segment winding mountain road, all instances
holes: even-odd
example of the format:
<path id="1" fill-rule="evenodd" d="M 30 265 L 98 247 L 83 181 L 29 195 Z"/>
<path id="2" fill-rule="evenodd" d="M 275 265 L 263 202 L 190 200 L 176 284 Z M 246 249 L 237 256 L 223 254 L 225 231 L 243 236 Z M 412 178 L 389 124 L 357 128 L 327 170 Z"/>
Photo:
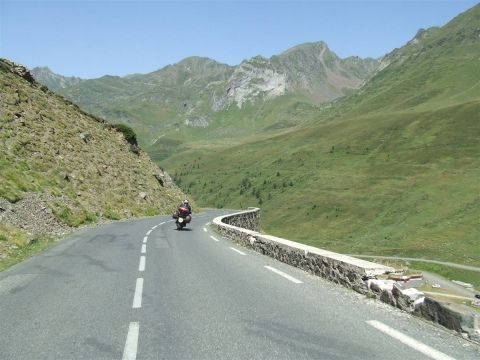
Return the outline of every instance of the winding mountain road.
<path id="1" fill-rule="evenodd" d="M 178 232 L 168 217 L 156 217 L 110 224 L 77 232 L 43 253 L 0 273 L 0 358 L 4 360 L 15 359 L 323 359 L 480 359 L 480 348 L 443 329 L 297 269 L 236 245 L 212 232 L 206 224 L 223 211 L 210 211 L 195 217 L 189 229 Z"/>

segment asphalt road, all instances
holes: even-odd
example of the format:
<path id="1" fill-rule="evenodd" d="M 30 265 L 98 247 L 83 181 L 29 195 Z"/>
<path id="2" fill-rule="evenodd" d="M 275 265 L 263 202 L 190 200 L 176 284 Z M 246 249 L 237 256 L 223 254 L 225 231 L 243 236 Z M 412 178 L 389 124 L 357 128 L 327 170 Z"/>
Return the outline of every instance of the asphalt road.
<path id="1" fill-rule="evenodd" d="M 307 359 L 480 359 L 480 348 L 443 329 L 297 269 L 236 245 L 214 233 L 205 225 L 222 212 L 210 211 L 194 218 L 187 231 L 177 231 L 168 217 L 157 217 L 110 224 L 76 233 L 45 252 L 0 273 L 0 359 Z"/>

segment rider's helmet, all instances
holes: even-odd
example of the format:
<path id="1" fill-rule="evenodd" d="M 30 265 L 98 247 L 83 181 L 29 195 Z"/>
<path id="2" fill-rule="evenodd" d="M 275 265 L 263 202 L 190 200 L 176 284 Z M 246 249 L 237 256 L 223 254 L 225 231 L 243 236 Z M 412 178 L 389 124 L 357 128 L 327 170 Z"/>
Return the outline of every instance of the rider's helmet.
<path id="1" fill-rule="evenodd" d="M 187 199 L 185 199 L 184 201 L 183 199 L 183 204 L 188 205 L 188 203 L 189 203 Z"/>

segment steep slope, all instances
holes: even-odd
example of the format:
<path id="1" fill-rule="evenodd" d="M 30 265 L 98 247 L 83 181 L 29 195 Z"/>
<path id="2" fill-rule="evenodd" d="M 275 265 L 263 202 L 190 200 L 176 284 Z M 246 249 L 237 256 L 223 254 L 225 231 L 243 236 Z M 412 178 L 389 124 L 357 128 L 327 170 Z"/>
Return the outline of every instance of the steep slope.
<path id="1" fill-rule="evenodd" d="M 480 68 L 479 56 L 480 48 L 480 6 L 476 6 L 443 27 L 421 32 L 403 48 L 395 50 L 384 59 L 384 66 L 358 93 L 335 102 L 330 107 L 316 111 L 316 120 L 307 128 L 290 131 L 278 136 L 264 137 L 231 147 L 223 145 L 210 150 L 205 148 L 177 155 L 164 161 L 166 168 L 174 171 L 184 190 L 194 194 L 203 205 L 232 207 L 261 205 L 263 210 L 263 228 L 269 232 L 341 252 L 386 255 L 406 255 L 480 265 L 480 252 L 478 220 L 480 215 Z"/>
<path id="2" fill-rule="evenodd" d="M 350 93 L 361 86 L 379 64 L 379 60 L 354 58 L 341 59 L 330 50 L 324 42 L 300 45 L 269 59 L 258 56 L 232 67 L 207 58 L 192 57 L 149 74 L 123 77 L 105 76 L 99 79 L 85 80 L 69 86 L 62 86 L 65 82 L 60 75 L 56 84 L 49 82 L 52 77 L 47 78 L 35 72 L 34 76 L 53 90 L 65 96 L 83 108 L 108 120 L 129 124 L 137 130 L 141 144 L 151 153 L 165 150 L 165 143 L 197 139 L 214 139 L 229 132 L 233 135 L 238 135 L 238 128 L 249 128 L 249 120 L 254 116 L 261 122 L 251 130 L 249 134 L 273 124 L 268 122 L 262 123 L 263 117 L 255 115 L 264 107 L 270 107 L 269 102 L 278 97 L 285 96 L 287 100 L 293 98 L 306 103 L 322 103 Z M 164 143 L 155 144 L 160 137 Z"/>
<path id="3" fill-rule="evenodd" d="M 31 75 L 26 69 L 7 60 L 0 59 L 0 238 L 0 253 L 2 253 L 2 244 L 16 234 L 23 234 L 20 238 L 29 239 L 39 234 L 65 231 L 69 228 L 107 218 L 115 219 L 170 212 L 182 197 L 182 193 L 171 181 L 168 175 L 151 162 L 147 154 L 126 141 L 123 134 L 109 124 L 82 111 L 75 105 L 56 95 L 34 81 Z"/>

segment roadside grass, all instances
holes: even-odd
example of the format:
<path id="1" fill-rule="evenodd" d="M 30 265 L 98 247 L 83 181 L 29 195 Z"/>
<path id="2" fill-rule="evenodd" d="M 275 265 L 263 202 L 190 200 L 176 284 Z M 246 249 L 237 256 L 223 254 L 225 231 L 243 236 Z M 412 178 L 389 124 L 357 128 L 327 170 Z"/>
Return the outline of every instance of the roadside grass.
<path id="1" fill-rule="evenodd" d="M 55 238 L 52 236 L 36 236 L 32 237 L 25 232 L 5 224 L 0 224 L 0 271 L 5 269 L 34 255 L 35 254 L 44 250 L 50 246 L 55 242 Z"/>

